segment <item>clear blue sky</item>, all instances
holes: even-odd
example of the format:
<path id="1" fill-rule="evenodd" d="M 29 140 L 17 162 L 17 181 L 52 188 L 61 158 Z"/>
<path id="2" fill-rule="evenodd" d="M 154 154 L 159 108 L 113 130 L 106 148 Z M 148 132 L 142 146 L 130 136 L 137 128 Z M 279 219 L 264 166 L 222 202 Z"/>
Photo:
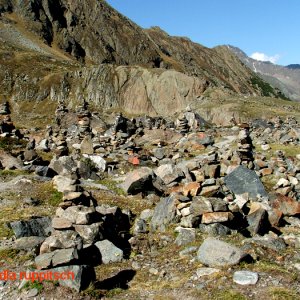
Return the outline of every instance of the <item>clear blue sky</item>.
<path id="1" fill-rule="evenodd" d="M 144 28 L 148 28 L 152 26 L 158 26 L 171 35 L 182 36 L 187 36 L 192 40 L 205 46 L 210 47 L 223 44 L 228 44 L 239 47 L 248 55 L 258 52 L 255 57 L 261 59 L 268 59 L 279 64 L 284 65 L 296 63 L 300 64 L 300 0 L 106 0 L 110 5 L 139 25 Z"/>

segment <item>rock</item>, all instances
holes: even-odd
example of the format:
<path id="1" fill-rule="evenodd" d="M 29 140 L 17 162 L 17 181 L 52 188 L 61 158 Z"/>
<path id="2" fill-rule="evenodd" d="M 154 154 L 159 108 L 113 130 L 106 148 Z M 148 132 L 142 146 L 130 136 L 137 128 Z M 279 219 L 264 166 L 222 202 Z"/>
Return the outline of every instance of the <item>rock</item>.
<path id="1" fill-rule="evenodd" d="M 54 257 L 55 253 L 53 252 L 49 253 L 46 253 L 36 256 L 35 260 L 35 264 L 38 270 L 39 269 L 46 269 L 51 267 L 52 265 L 52 258 Z"/>
<path id="2" fill-rule="evenodd" d="M 296 215 L 300 213 L 300 202 L 297 201 L 292 198 L 278 194 L 271 194 L 270 196 L 270 200 L 269 202 L 271 207 L 283 213 L 283 215 L 288 216 L 292 216 Z"/>
<path id="3" fill-rule="evenodd" d="M 94 281 L 96 277 L 94 269 L 90 266 L 84 265 L 69 265 L 67 266 L 54 268 L 49 271 L 62 273 L 67 271 L 66 275 L 70 274 L 70 278 L 66 279 L 59 279 L 58 281 L 61 286 L 64 286 L 73 289 L 78 292 L 84 290 L 89 287 L 90 283 Z"/>
<path id="4" fill-rule="evenodd" d="M 245 254 L 238 248 L 225 242 L 219 240 L 214 238 L 206 238 L 198 250 L 197 257 L 200 262 L 211 267 L 215 267 L 232 266 L 237 264 L 244 258 Z"/>
<path id="5" fill-rule="evenodd" d="M 271 234 L 267 234 L 269 235 L 264 235 L 263 237 L 259 236 L 256 236 L 250 239 L 247 239 L 242 242 L 246 243 L 249 243 L 254 244 L 257 248 L 257 245 L 279 252 L 283 251 L 286 249 L 286 245 L 283 239 Z"/>
<path id="6" fill-rule="evenodd" d="M 31 236 L 29 237 L 22 237 L 17 239 L 14 244 L 14 248 L 17 249 L 24 250 L 28 251 L 33 250 L 40 247 L 40 245 L 44 242 L 45 238 L 46 237 Z"/>
<path id="7" fill-rule="evenodd" d="M 208 197 L 212 197 L 216 195 L 219 191 L 220 187 L 216 185 L 212 185 L 214 186 L 207 186 L 203 187 L 200 193 L 201 196 Z"/>
<path id="8" fill-rule="evenodd" d="M 77 186 L 75 185 L 76 181 L 68 177 L 60 175 L 56 175 L 58 176 L 53 177 L 53 186 L 60 192 L 76 192 L 77 190 Z"/>
<path id="9" fill-rule="evenodd" d="M 67 219 L 63 218 L 57 218 L 57 217 L 52 219 L 52 227 L 55 229 L 68 229 L 72 228 L 72 222 Z"/>
<path id="10" fill-rule="evenodd" d="M 179 252 L 179 256 L 182 257 L 187 257 L 192 254 L 196 253 L 196 252 L 198 249 L 198 247 L 194 246 L 190 246 L 192 247 L 188 247 L 183 250 Z"/>
<path id="11" fill-rule="evenodd" d="M 249 197 L 254 198 L 258 197 L 258 195 L 265 197 L 268 195 L 264 187 L 259 178 L 254 171 L 250 170 L 247 168 L 243 166 L 239 166 L 224 178 L 224 181 L 227 187 L 235 194 L 240 194 L 249 193 Z"/>
<path id="12" fill-rule="evenodd" d="M 141 168 L 133 171 L 128 174 L 127 175 L 125 180 L 120 186 L 126 193 L 131 194 L 136 194 L 140 192 L 143 192 L 148 191 L 152 189 L 152 182 L 153 172 L 150 168 L 144 167 Z"/>
<path id="13" fill-rule="evenodd" d="M 183 173 L 182 172 L 177 170 L 175 166 L 172 164 L 163 164 L 156 169 L 155 168 L 154 173 L 167 185 L 177 180 L 182 177 L 183 177 Z"/>
<path id="14" fill-rule="evenodd" d="M 146 221 L 149 221 L 152 217 L 154 213 L 154 210 L 150 209 L 146 209 L 142 211 L 140 215 L 140 219 L 142 219 Z"/>
<path id="15" fill-rule="evenodd" d="M 106 264 L 113 262 L 121 262 L 123 258 L 123 251 L 115 246 L 113 243 L 108 240 L 104 240 L 96 243 L 95 244 L 95 245 L 99 250 L 101 254 L 102 260 L 103 263 Z"/>
<path id="16" fill-rule="evenodd" d="M 220 269 L 205 267 L 201 268 L 200 268 L 196 270 L 196 276 L 194 278 L 195 280 L 200 278 L 204 276 L 208 276 L 219 273 L 220 271 Z"/>
<path id="17" fill-rule="evenodd" d="M 52 259 L 52 266 L 56 266 L 68 264 L 71 264 L 77 261 L 79 257 L 78 258 L 78 254 L 77 249 L 76 249 L 68 248 L 70 249 L 65 249 L 57 250 L 53 251 L 54 255 Z"/>
<path id="18" fill-rule="evenodd" d="M 77 231 L 82 238 L 85 244 L 90 244 L 100 239 L 100 229 L 101 223 L 94 223 L 90 225 L 74 225 L 75 230 Z"/>
<path id="19" fill-rule="evenodd" d="M 175 241 L 175 243 L 179 246 L 181 246 L 186 245 L 195 241 L 196 237 L 196 232 L 194 228 L 189 228 L 177 227 L 174 231 L 179 233 Z"/>
<path id="20" fill-rule="evenodd" d="M 94 153 L 93 144 L 92 140 L 90 136 L 87 136 L 82 140 L 80 148 L 82 154 L 86 154 L 91 155 Z"/>
<path id="21" fill-rule="evenodd" d="M 223 199 L 219 198 L 209 197 L 211 198 L 208 198 L 212 205 L 214 213 L 215 212 L 225 212 L 229 209 L 227 209 L 227 204 Z"/>
<path id="22" fill-rule="evenodd" d="M 241 285 L 253 285 L 257 283 L 258 279 L 258 273 L 249 271 L 236 271 L 235 273 L 234 271 L 233 280 L 234 282 Z"/>
<path id="23" fill-rule="evenodd" d="M 290 186 L 290 184 L 289 180 L 288 180 L 284 178 L 280 178 L 276 184 L 275 187 L 277 188 Z"/>
<path id="24" fill-rule="evenodd" d="M 208 198 L 202 197 L 203 196 L 198 196 L 193 198 L 190 208 L 190 212 L 195 216 L 199 216 L 204 214 L 205 213 L 209 212 L 213 212 L 212 204 L 211 203 Z"/>
<path id="25" fill-rule="evenodd" d="M 250 232 L 253 235 L 258 234 L 262 234 L 269 231 L 269 228 L 267 220 L 268 220 L 267 212 L 266 211 L 260 203 L 254 202 L 255 203 L 251 203 L 250 210 L 247 216 L 247 221 L 249 225 L 247 228 Z"/>
<path id="26" fill-rule="evenodd" d="M 65 266 L 53 268 L 46 271 L 48 275 L 46 276 L 53 276 L 48 279 L 53 281 L 57 279 L 53 275 L 55 273 L 61 275 L 57 281 L 60 285 L 68 288 L 73 289 L 78 292 L 86 289 L 90 284 L 90 283 L 96 279 L 95 271 L 91 266 L 83 265 L 69 265 Z M 33 270 L 35 271 L 28 270 L 26 273 L 26 278 L 30 278 L 27 281 L 24 277 L 18 288 L 19 290 L 23 288 L 28 281 L 31 281 L 31 272 L 38 273 L 45 273 L 45 271 Z"/>
<path id="27" fill-rule="evenodd" d="M 10 222 L 9 225 L 12 229 L 13 230 L 16 237 L 17 238 L 34 236 L 45 237 L 49 236 L 52 230 L 51 223 L 51 218 L 49 217 L 43 217 L 39 218 L 36 218 L 28 220 Z"/>
<path id="28" fill-rule="evenodd" d="M 1 152 L 0 154 L 0 158 L 1 166 L 6 170 L 10 170 L 19 169 L 19 170 L 23 168 L 22 162 L 18 159 L 13 156 L 12 155 L 5 152 Z"/>
<path id="29" fill-rule="evenodd" d="M 106 160 L 99 155 L 91 155 L 83 154 L 83 156 L 90 159 L 95 165 L 95 166 L 99 171 L 104 172 L 106 169 L 107 165 Z"/>
<path id="30" fill-rule="evenodd" d="M 75 205 L 77 206 L 72 206 L 62 211 L 61 210 L 57 210 L 56 215 L 61 218 L 68 220 L 73 224 L 80 225 L 89 225 L 95 213 L 95 211 L 94 207 L 88 207 L 81 205 Z"/>
<path id="31" fill-rule="evenodd" d="M 40 254 L 52 252 L 52 251 L 60 249 L 74 248 L 78 250 L 81 250 L 83 246 L 83 241 L 79 234 L 75 231 L 71 230 L 55 230 L 52 234 L 52 235 L 46 238 L 40 248 Z"/>
<path id="32" fill-rule="evenodd" d="M 24 153 L 24 160 L 25 162 L 29 162 L 35 160 L 38 156 L 35 150 L 25 150 Z"/>
<path id="33" fill-rule="evenodd" d="M 66 175 L 71 173 L 73 169 L 77 167 L 77 165 L 73 158 L 69 156 L 62 156 L 58 158 L 55 158 L 55 157 L 50 161 L 49 168 L 52 170 L 57 174 L 60 175 Z"/>
<path id="34" fill-rule="evenodd" d="M 150 226 L 153 231 L 157 230 L 161 231 L 165 231 L 166 227 L 166 226 L 170 224 L 176 220 L 176 207 L 177 195 L 175 194 L 171 194 L 170 196 L 166 198 L 162 198 L 158 204 L 156 206 L 154 210 L 153 216 L 151 220 Z"/>
<path id="35" fill-rule="evenodd" d="M 270 148 L 270 145 L 266 144 L 262 144 L 264 145 L 261 145 L 261 149 L 264 151 L 270 150 L 271 146 Z"/>
<path id="36" fill-rule="evenodd" d="M 202 220 L 200 221 L 204 224 L 219 223 L 220 223 L 229 221 L 233 219 L 233 214 L 230 212 L 213 212 L 211 213 L 204 213 L 202 216 Z"/>
<path id="37" fill-rule="evenodd" d="M 38 289 L 37 288 L 33 288 L 33 289 L 28 290 L 26 294 L 26 298 L 31 298 L 36 297 L 39 293 Z"/>
<path id="38" fill-rule="evenodd" d="M 56 174 L 57 173 L 50 168 L 46 166 L 36 166 L 35 170 L 35 174 L 37 174 L 39 176 L 52 178 L 52 176 L 53 178 Z"/>
<path id="39" fill-rule="evenodd" d="M 139 219 L 138 217 L 135 221 L 134 225 L 133 226 L 133 233 L 136 235 L 140 233 L 146 233 L 148 232 L 147 228 L 147 224 L 145 220 L 143 219 Z"/>
<path id="40" fill-rule="evenodd" d="M 186 196 L 192 196 L 192 197 L 197 195 L 199 193 L 201 185 L 199 184 L 201 183 L 195 182 L 191 182 L 189 183 L 185 185 L 184 184 L 183 191 L 183 195 Z"/>
<path id="41" fill-rule="evenodd" d="M 199 227 L 200 232 L 208 234 L 210 236 L 225 236 L 231 233 L 231 230 L 227 227 L 222 224 L 218 223 L 215 223 L 207 225 L 204 224 L 200 224 Z"/>

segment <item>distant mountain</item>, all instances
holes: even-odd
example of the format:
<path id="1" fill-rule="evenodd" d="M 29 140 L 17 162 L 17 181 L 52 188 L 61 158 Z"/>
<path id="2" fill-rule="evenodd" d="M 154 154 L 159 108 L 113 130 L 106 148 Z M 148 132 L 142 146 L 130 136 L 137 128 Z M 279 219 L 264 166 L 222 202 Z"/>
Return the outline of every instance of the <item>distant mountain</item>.
<path id="1" fill-rule="evenodd" d="M 300 69 L 300 64 L 289 64 L 291 65 L 287 65 L 286 68 L 293 69 Z"/>
<path id="2" fill-rule="evenodd" d="M 255 72 L 262 78 L 275 88 L 279 89 L 283 92 L 285 96 L 291 99 L 291 100 L 300 101 L 300 64 L 293 64 L 286 66 L 282 66 L 274 64 L 270 62 L 265 62 L 256 60 L 249 57 L 240 49 L 231 45 L 221 46 L 226 47 L 231 50 L 234 54 L 238 56 L 243 63 L 244 63 Z"/>

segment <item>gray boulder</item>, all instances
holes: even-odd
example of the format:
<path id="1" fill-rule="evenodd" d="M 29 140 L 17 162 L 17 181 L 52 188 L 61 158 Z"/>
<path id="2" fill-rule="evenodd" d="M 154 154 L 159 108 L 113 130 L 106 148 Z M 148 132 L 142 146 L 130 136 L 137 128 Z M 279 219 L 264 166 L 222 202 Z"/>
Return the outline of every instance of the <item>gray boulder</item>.
<path id="1" fill-rule="evenodd" d="M 125 180 L 120 186 L 123 190 L 129 194 L 136 194 L 140 192 L 146 191 L 152 188 L 152 182 L 153 172 L 150 168 L 146 167 L 142 167 L 142 168 L 135 170 L 131 172 L 127 175 Z"/>
<path id="2" fill-rule="evenodd" d="M 33 236 L 46 237 L 50 235 L 52 230 L 51 223 L 51 218 L 49 217 L 42 217 L 40 218 L 34 218 L 34 219 L 18 221 L 10 222 L 9 225 L 13 231 L 16 237 L 16 238 L 27 237 Z"/>
<path id="3" fill-rule="evenodd" d="M 205 265 L 212 267 L 232 266 L 237 264 L 244 258 L 245 254 L 240 249 L 235 246 L 231 245 L 227 243 L 214 238 L 206 238 L 198 250 L 197 256 L 198 260 Z"/>
<path id="4" fill-rule="evenodd" d="M 52 159 L 48 167 L 58 174 L 68 174 L 72 172 L 72 169 L 76 168 L 77 166 L 76 162 L 74 161 L 72 157 L 68 156 L 60 156 L 62 157 Z"/>
<path id="5" fill-rule="evenodd" d="M 249 193 L 249 197 L 251 198 L 255 198 L 259 195 L 266 197 L 268 196 L 267 192 L 266 192 L 264 187 L 259 178 L 256 174 L 255 171 L 253 171 L 243 166 L 239 166 L 233 171 L 224 178 L 225 185 L 230 189 L 232 193 L 236 194 L 240 194 Z"/>
<path id="6" fill-rule="evenodd" d="M 101 254 L 102 261 L 105 265 L 106 264 L 113 262 L 121 262 L 123 258 L 123 251 L 117 247 L 111 242 L 108 240 L 104 240 L 96 243 L 95 244 L 95 245 L 99 250 Z"/>
<path id="7" fill-rule="evenodd" d="M 156 206 L 154 210 L 153 216 L 151 220 L 150 226 L 153 231 L 157 230 L 161 231 L 165 231 L 166 227 L 166 226 L 170 224 L 176 220 L 176 205 L 177 195 L 175 194 L 171 194 L 170 196 L 166 198 L 162 198 Z"/>
<path id="8" fill-rule="evenodd" d="M 162 179 L 163 183 L 167 185 L 175 181 L 184 176 L 183 172 L 177 169 L 174 165 L 170 164 L 164 164 L 160 166 L 154 171 L 156 175 L 157 176 Z"/>

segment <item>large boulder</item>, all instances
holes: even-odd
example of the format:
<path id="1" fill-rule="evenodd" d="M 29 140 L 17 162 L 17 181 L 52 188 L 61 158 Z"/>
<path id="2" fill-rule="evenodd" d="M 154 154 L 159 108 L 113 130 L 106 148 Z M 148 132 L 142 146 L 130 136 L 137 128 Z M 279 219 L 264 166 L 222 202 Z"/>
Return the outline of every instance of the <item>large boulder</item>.
<path id="1" fill-rule="evenodd" d="M 254 171 L 247 168 L 243 166 L 239 166 L 224 178 L 225 185 L 231 190 L 232 193 L 236 194 L 240 194 L 249 193 L 249 198 L 255 198 L 259 196 L 259 195 L 264 197 L 268 196 L 268 195 L 262 183 L 259 178 Z"/>
<path id="2" fill-rule="evenodd" d="M 198 250 L 197 256 L 198 260 L 205 265 L 212 267 L 232 266 L 237 264 L 244 258 L 245 254 L 240 249 L 235 246 L 231 245 L 227 243 L 214 238 L 206 238 Z"/>
<path id="3" fill-rule="evenodd" d="M 129 194 L 136 194 L 140 192 L 144 192 L 149 190 L 152 189 L 152 182 L 153 172 L 150 168 L 146 167 L 141 168 L 133 171 L 128 174 L 127 175 L 125 180 L 120 186 L 123 190 Z"/>
<path id="4" fill-rule="evenodd" d="M 113 262 L 121 262 L 123 258 L 123 251 L 117 247 L 111 242 L 108 240 L 103 240 L 96 243 L 95 244 L 95 245 L 99 250 L 101 254 L 101 258 L 103 263 L 106 264 Z"/>
<path id="5" fill-rule="evenodd" d="M 16 238 L 27 237 L 33 236 L 46 237 L 50 235 L 52 230 L 51 223 L 51 218 L 49 217 L 43 217 L 39 218 L 34 218 L 29 220 L 25 220 L 10 222 L 9 225 L 12 229 L 13 230 L 16 237 Z"/>
<path id="6" fill-rule="evenodd" d="M 166 226 L 170 224 L 176 220 L 176 209 L 177 195 L 175 194 L 171 194 L 170 196 L 166 198 L 162 198 L 156 206 L 151 221 L 150 226 L 153 231 L 157 230 L 161 231 L 165 231 L 166 227 Z"/>
<path id="7" fill-rule="evenodd" d="M 60 175 L 69 174 L 74 170 L 77 166 L 76 162 L 74 161 L 72 157 L 68 156 L 62 156 L 58 158 L 54 158 L 50 161 L 49 168 L 51 169 L 56 173 Z"/>
<path id="8" fill-rule="evenodd" d="M 160 166 L 154 171 L 156 175 L 157 176 L 162 179 L 162 180 L 166 185 L 171 183 L 175 181 L 180 178 L 184 177 L 184 176 L 183 172 L 179 170 L 172 164 L 164 164 Z"/>

